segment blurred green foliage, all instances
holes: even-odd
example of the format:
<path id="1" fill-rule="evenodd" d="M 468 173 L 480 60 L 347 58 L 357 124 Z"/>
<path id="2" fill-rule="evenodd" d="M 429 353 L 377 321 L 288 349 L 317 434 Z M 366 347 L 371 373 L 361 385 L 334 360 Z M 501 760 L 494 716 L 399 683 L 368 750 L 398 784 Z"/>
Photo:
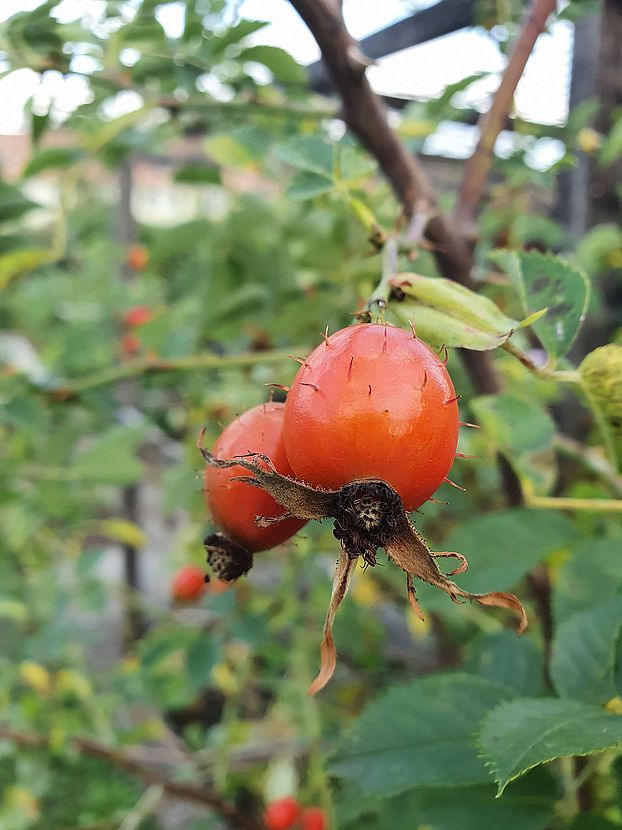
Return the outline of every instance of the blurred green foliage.
<path id="1" fill-rule="evenodd" d="M 32 155 L 19 181 L 0 184 L 0 401 L 0 547 L 0 826 L 3 830 L 164 827 L 157 803 L 143 807 L 141 781 L 117 762 L 138 746 L 159 761 L 158 776 L 218 796 L 260 827 L 262 803 L 286 793 L 325 807 L 337 829 L 407 827 L 474 830 L 621 827 L 620 771 L 613 762 L 621 733 L 621 484 L 614 451 L 619 388 L 603 368 L 597 408 L 567 355 L 585 313 L 598 314 L 601 276 L 620 263 L 620 234 L 614 224 L 595 227 L 562 259 L 552 254 L 568 244 L 563 228 L 532 210 L 576 151 L 576 132 L 589 126 L 590 112 L 574 113 L 564 133 L 564 161 L 543 172 L 528 164 L 542 129 L 524 124 L 512 156 L 496 162 L 498 182 L 480 221 L 478 297 L 440 281 L 428 249 L 399 251 L 399 276 L 427 276 L 425 297 L 411 285 L 390 299 L 385 319 L 405 326 L 411 317 L 452 345 L 492 351 L 506 389 L 502 395 L 477 397 L 456 351 L 448 359 L 464 418 L 483 427 L 460 435 L 460 450 L 478 459 L 456 462 L 455 476 L 468 493 L 445 487 L 414 521 L 434 549 L 463 551 L 472 567 L 460 583 L 470 590 L 514 589 L 527 605 L 531 629 L 518 641 L 503 615 L 470 605 L 456 606 L 425 585 L 419 593 L 426 623 L 413 619 L 403 591 L 403 574 L 387 564 L 358 573 L 334 628 L 340 659 L 334 680 L 318 699 L 308 698 L 337 549 L 329 524 L 308 525 L 286 546 L 259 556 L 249 577 L 221 596 L 208 594 L 193 607 L 175 607 L 168 596 L 171 576 L 183 563 L 203 563 L 201 540 L 211 524 L 203 505 L 196 435 L 205 424 L 207 445 L 236 414 L 268 398 L 267 383 L 288 384 L 297 365 L 285 355 L 305 355 L 325 330 L 347 326 L 375 289 L 389 293 L 379 246 L 399 223 L 398 211 L 372 160 L 341 130 L 334 108 L 306 91 L 304 71 L 286 51 L 252 42 L 264 23 L 235 18 L 235 4 L 187 0 L 178 37 L 163 28 L 163 13 L 180 3 L 101 3 L 96 16 L 60 22 L 54 0 L 6 21 L 0 41 L 8 68 L 77 75 L 86 57 L 91 95 L 63 124 L 66 146 L 45 146 L 59 114 L 38 96 L 31 106 Z M 128 167 L 165 158 L 167 192 L 198 196 L 195 218 L 134 226 L 117 189 Z M 432 102 L 412 104 L 398 129 L 417 151 L 442 120 L 460 118 L 453 97 L 479 77 L 467 78 Z M 507 509 L 496 453 L 504 454 L 524 487 L 528 506 Z M 581 442 L 560 439 L 559 416 L 570 408 L 582 414 Z M 223 815 L 207 801 L 197 808 L 196 829 L 223 827 Z M 123 568 L 130 548 L 138 558 L 138 586 L 127 585 Z M 619 154 L 620 121 L 602 146 L 603 161 Z M 132 329 L 123 316 L 139 306 L 149 310 L 149 321 Z M 36 182 L 53 187 L 54 206 L 38 207 Z M 117 114 L 126 91 L 136 92 L 135 110 Z M 92 758 L 79 739 L 95 741 L 103 757 Z M 183 138 L 193 147 L 184 158 L 174 148 Z M 575 511 L 577 500 L 593 502 L 594 509 Z M 492 778 L 508 789 L 497 800 Z M 525 252 L 534 243 L 548 253 Z"/>

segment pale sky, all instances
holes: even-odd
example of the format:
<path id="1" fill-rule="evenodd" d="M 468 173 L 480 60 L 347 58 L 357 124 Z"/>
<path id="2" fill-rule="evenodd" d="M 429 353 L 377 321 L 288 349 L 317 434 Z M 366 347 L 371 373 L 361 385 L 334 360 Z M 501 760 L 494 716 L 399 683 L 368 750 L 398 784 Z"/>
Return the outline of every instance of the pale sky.
<path id="1" fill-rule="evenodd" d="M 491 37 L 482 31 L 464 30 L 384 59 L 368 71 L 371 83 L 378 92 L 421 98 L 437 96 L 446 85 L 478 71 L 495 73 L 473 86 L 461 104 L 474 106 L 485 103 L 487 94 L 494 90 L 503 61 Z M 554 124 L 563 123 L 566 117 L 572 40 L 572 25 L 559 21 L 552 28 L 551 33 L 541 36 L 517 90 L 515 101 L 519 115 L 536 122 Z M 253 36 L 254 42 L 278 45 L 290 51 L 299 62 L 305 64 L 317 59 L 319 53 L 312 36 L 287 0 L 242 0 L 239 12 L 245 17 L 271 21 L 269 25 Z M 407 15 L 414 5 L 400 0 L 345 0 L 344 9 L 347 24 L 354 37 L 361 38 Z M 36 74 L 27 70 L 22 70 L 0 80 L 0 133 L 17 132 L 24 128 L 23 107 L 38 87 Z M 57 73 L 48 73 L 37 93 L 45 99 L 53 96 L 58 112 L 69 111 L 87 95 L 85 80 L 76 75 L 64 79 Z M 62 20 L 74 19 L 81 13 L 99 8 L 99 0 L 62 0 L 55 14 Z M 41 0 L 3 0 L 0 4 L 0 23 L 15 12 L 35 8 Z M 172 4 L 159 19 L 173 35 L 181 23 L 181 8 Z M 455 137 L 461 145 L 471 140 L 463 130 L 461 137 L 455 131 Z M 432 5 L 432 0 L 422 0 L 416 6 Z M 451 136 L 455 127 L 449 127 Z"/>

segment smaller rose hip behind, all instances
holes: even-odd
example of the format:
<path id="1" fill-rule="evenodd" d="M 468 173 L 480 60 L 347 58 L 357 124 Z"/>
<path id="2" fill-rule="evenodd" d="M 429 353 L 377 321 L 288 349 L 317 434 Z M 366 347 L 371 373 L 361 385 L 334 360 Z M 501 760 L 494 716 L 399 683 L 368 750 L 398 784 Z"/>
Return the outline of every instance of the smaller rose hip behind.
<path id="1" fill-rule="evenodd" d="M 238 476 L 248 474 L 240 467 L 221 469 L 207 465 L 205 472 L 204 485 L 205 501 L 216 526 L 236 542 L 252 553 L 275 547 L 294 535 L 306 522 L 289 518 L 262 528 L 257 526 L 256 516 L 276 517 L 281 516 L 286 512 L 273 498 L 262 490 L 232 479 Z M 283 441 L 283 427 L 284 405 L 280 403 L 265 403 L 248 410 L 226 427 L 213 446 L 212 453 L 217 459 L 230 459 L 251 453 L 260 453 L 268 457 L 277 471 L 283 475 L 292 476 L 293 472 L 287 458 Z"/>
<path id="2" fill-rule="evenodd" d="M 301 809 L 297 799 L 291 796 L 287 796 L 273 801 L 268 804 L 264 816 L 264 822 L 267 830 L 291 830 L 297 822 L 300 816 Z"/>
<path id="3" fill-rule="evenodd" d="M 207 587 L 205 583 L 203 570 L 197 566 L 191 565 L 187 565 L 178 570 L 174 577 L 171 588 L 171 593 L 174 600 L 181 602 L 186 602 L 198 599 L 205 593 Z"/>

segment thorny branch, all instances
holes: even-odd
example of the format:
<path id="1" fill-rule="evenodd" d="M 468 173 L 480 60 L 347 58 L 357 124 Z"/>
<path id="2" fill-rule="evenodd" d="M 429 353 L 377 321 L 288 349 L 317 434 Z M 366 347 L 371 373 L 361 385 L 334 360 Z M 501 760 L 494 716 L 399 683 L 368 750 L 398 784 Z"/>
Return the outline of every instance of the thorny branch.
<path id="1" fill-rule="evenodd" d="M 302 18 L 317 41 L 332 81 L 341 99 L 344 121 L 365 147 L 378 161 L 408 219 L 418 227 L 422 225 L 428 239 L 435 247 L 434 252 L 443 274 L 464 284 L 470 284 L 471 254 L 465 240 L 455 233 L 448 221 L 438 210 L 435 195 L 424 171 L 391 129 L 383 103 L 373 91 L 364 73 L 371 62 L 365 57 L 347 31 L 338 5 L 328 0 L 289 0 Z"/>
<path id="2" fill-rule="evenodd" d="M 239 830 L 263 830 L 263 825 L 206 787 L 180 783 L 170 780 L 147 764 L 134 758 L 129 752 L 113 748 L 86 737 L 75 737 L 70 743 L 78 751 L 91 757 L 101 758 L 153 785 L 158 785 L 170 796 L 203 805 L 217 813 L 228 823 L 229 827 Z M 47 748 L 50 742 L 46 737 L 0 725 L 0 737 L 26 748 Z"/>
<path id="3" fill-rule="evenodd" d="M 525 19 L 499 86 L 496 92 L 489 111 L 480 118 L 480 135 L 475 151 L 466 164 L 454 214 L 457 225 L 469 234 L 475 218 L 476 209 L 487 177 L 492 165 L 495 142 L 506 121 L 511 109 L 515 91 L 537 39 L 543 30 L 549 16 L 556 10 L 556 0 L 533 0 Z"/>

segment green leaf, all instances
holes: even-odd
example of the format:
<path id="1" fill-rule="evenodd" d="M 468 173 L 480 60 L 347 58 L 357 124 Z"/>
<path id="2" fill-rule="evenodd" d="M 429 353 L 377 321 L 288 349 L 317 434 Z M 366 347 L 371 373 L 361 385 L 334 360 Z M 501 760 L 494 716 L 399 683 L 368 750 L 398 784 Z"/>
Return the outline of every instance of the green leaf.
<path id="1" fill-rule="evenodd" d="M 532 400 L 528 402 L 508 394 L 493 395 L 474 398 L 471 405 L 479 421 L 497 448 L 507 452 L 519 454 L 549 448 L 555 435 L 555 425 L 550 415 Z"/>
<path id="2" fill-rule="evenodd" d="M 495 251 L 490 256 L 512 279 L 521 300 L 525 314 L 530 315 L 543 308 L 547 308 L 547 313 L 532 326 L 549 355 L 555 358 L 564 355 L 572 344 L 582 324 L 589 300 L 590 284 L 585 274 L 577 268 L 570 265 L 562 258 L 537 252 L 525 252 Z"/>
<path id="3" fill-rule="evenodd" d="M 129 130 L 150 113 L 153 108 L 153 104 L 148 104 L 111 120 L 102 122 L 100 121 L 96 122 L 96 128 L 91 132 L 84 136 L 83 143 L 85 148 L 91 152 L 98 152 L 108 148 L 106 147 L 120 137 L 122 133 Z"/>
<path id="4" fill-rule="evenodd" d="M 77 457 L 72 467 L 73 473 L 88 481 L 99 481 L 120 484 L 129 484 L 140 478 L 143 474 L 143 467 L 135 455 L 136 450 L 144 434 L 142 429 L 130 427 L 116 426 L 109 429 Z"/>
<path id="5" fill-rule="evenodd" d="M 567 244 L 567 232 L 560 224 L 540 213 L 519 215 L 511 225 L 511 236 L 517 245 L 524 244 L 533 244 L 537 242 L 543 247 L 550 249 L 563 249 Z"/>
<path id="6" fill-rule="evenodd" d="M 584 269 L 590 273 L 595 273 L 608 267 L 610 255 L 622 249 L 622 231 L 615 223 L 599 224 L 591 229 L 577 242 L 577 258 Z"/>
<path id="7" fill-rule="evenodd" d="M 64 168 L 76 163 L 84 157 L 84 151 L 79 148 L 73 147 L 49 147 L 41 150 L 33 156 L 23 172 L 23 178 L 27 178 L 48 169 L 55 168 Z"/>
<path id="8" fill-rule="evenodd" d="M 502 703 L 485 717 L 479 736 L 479 743 L 485 761 L 491 769 L 498 784 L 498 795 L 502 794 L 507 784 L 534 767 L 560 757 L 590 754 L 617 746 L 622 740 L 622 717 L 608 714 L 597 707 L 573 700 L 524 698 Z"/>
<path id="9" fill-rule="evenodd" d="M 293 178 L 288 187 L 286 193 L 290 198 L 303 201 L 330 192 L 334 187 L 333 182 L 325 177 L 312 172 L 302 171 Z"/>
<path id="10" fill-rule="evenodd" d="M 622 595 L 589 609 L 576 613 L 557 628 L 553 641 L 550 672 L 554 686 L 560 696 L 592 703 L 604 703 L 616 695 L 613 678 L 614 646 L 616 635 L 622 628 Z"/>
<path id="11" fill-rule="evenodd" d="M 17 600 L 10 597 L 0 597 L 0 619 L 10 620 L 15 623 L 22 623 L 28 620 L 29 614 L 27 605 Z"/>
<path id="12" fill-rule="evenodd" d="M 138 549 L 144 546 L 147 540 L 144 531 L 134 523 L 128 520 L 119 518 L 99 520 L 96 524 L 93 532 L 103 535 L 127 545 Z"/>
<path id="13" fill-rule="evenodd" d="M 390 308 L 404 325 L 413 322 L 416 326 L 417 335 L 425 342 L 437 350 L 445 346 L 449 348 L 467 348 L 472 350 L 481 351 L 491 350 L 499 347 L 509 338 L 505 335 L 495 335 L 481 331 L 472 325 L 459 320 L 440 310 L 408 302 L 392 303 Z"/>
<path id="14" fill-rule="evenodd" d="M 426 112 L 439 118 L 445 113 L 446 114 L 453 99 L 458 93 L 467 89 L 473 84 L 489 76 L 490 72 L 484 71 L 480 71 L 465 77 L 454 83 L 447 85 L 439 96 L 430 100 L 425 103 L 425 108 Z"/>
<path id="15" fill-rule="evenodd" d="M 294 59 L 290 53 L 279 47 L 261 44 L 249 47 L 241 51 L 236 58 L 241 61 L 251 61 L 259 63 L 267 67 L 277 81 L 293 84 L 304 84 L 307 78 L 307 74 L 304 68 Z"/>
<path id="16" fill-rule="evenodd" d="M 368 799 L 366 793 L 362 791 L 347 793 L 352 804 L 348 812 L 342 809 L 338 812 L 339 828 L 346 830 L 393 830 L 404 827 L 408 830 L 497 830 L 544 830 L 548 825 L 555 811 L 555 789 L 552 779 L 541 769 L 510 786 L 503 799 L 496 799 L 494 786 L 476 786 L 438 789 L 417 788 L 375 804 Z"/>
<path id="17" fill-rule="evenodd" d="M 186 653 L 186 667 L 188 674 L 188 679 L 193 688 L 199 692 L 204 690 L 209 681 L 212 669 L 217 660 L 217 648 L 213 638 L 209 631 L 200 630 L 198 635 Z"/>
<path id="18" fill-rule="evenodd" d="M 333 181 L 333 146 L 316 136 L 299 136 L 284 144 L 276 145 L 275 152 L 278 158 L 283 162 L 293 167 Z"/>
<path id="19" fill-rule="evenodd" d="M 22 195 L 18 188 L 4 182 L 0 182 L 0 222 L 13 220 L 18 218 L 27 212 L 40 206 Z"/>
<path id="20" fill-rule="evenodd" d="M 255 164 L 256 158 L 255 154 L 240 137 L 239 130 L 226 133 L 220 133 L 210 136 L 204 143 L 206 152 L 211 159 L 217 164 L 222 166 L 239 167 L 243 168 Z"/>
<path id="21" fill-rule="evenodd" d="M 592 813 L 582 813 L 576 817 L 572 823 L 570 830 L 619 830 L 621 824 L 615 824 L 599 816 Z"/>
<path id="22" fill-rule="evenodd" d="M 608 344 L 593 351 L 585 357 L 579 368 L 583 388 L 591 408 L 595 414 L 611 463 L 618 471 L 622 471 L 622 344 Z"/>
<path id="23" fill-rule="evenodd" d="M 49 249 L 20 249 L 9 252 L 0 256 L 0 288 L 6 287 L 12 279 L 37 268 L 42 265 L 52 262 L 56 257 L 55 253 Z"/>
<path id="24" fill-rule="evenodd" d="M 242 18 L 220 35 L 213 35 L 210 39 L 210 53 L 215 56 L 225 51 L 226 47 L 238 43 L 247 37 L 267 26 L 269 22 Z"/>
<path id="25" fill-rule="evenodd" d="M 340 181 L 350 185 L 355 184 L 373 174 L 377 169 L 377 161 L 367 153 L 362 151 L 355 145 L 349 143 L 347 139 L 343 139 L 336 146 L 337 163 L 336 164 L 338 175 L 335 177 Z"/>
<path id="26" fill-rule="evenodd" d="M 178 169 L 175 174 L 174 179 L 177 183 L 202 185 L 207 184 L 221 184 L 221 179 L 220 172 L 217 167 L 208 164 L 194 163 L 189 163 Z"/>
<path id="27" fill-rule="evenodd" d="M 518 638 L 513 631 L 505 630 L 497 633 L 481 635 L 470 646 L 471 655 L 462 668 L 469 673 L 477 674 L 495 683 L 507 683 L 507 679 L 511 677 L 512 687 L 516 694 L 527 696 L 537 696 L 543 692 L 544 670 L 543 654 L 531 638 L 525 637 Z"/>
<path id="28" fill-rule="evenodd" d="M 554 621 L 558 624 L 580 610 L 592 608 L 622 591 L 622 574 L 619 563 L 618 542 L 613 540 L 591 538 L 577 546 L 570 557 L 559 569 L 554 583 L 553 600 Z"/>
<path id="29" fill-rule="evenodd" d="M 409 303 L 408 308 L 420 336 L 425 340 L 434 344 L 483 350 L 492 349 L 502 345 L 519 325 L 518 321 L 508 317 L 489 299 L 453 281 L 443 278 L 435 278 L 412 274 L 400 274 L 397 279 L 399 286 L 407 296 L 415 298 L 417 303 L 414 307 Z M 394 311 L 403 317 L 405 312 L 404 303 L 395 304 Z"/>
<path id="30" fill-rule="evenodd" d="M 469 570 L 460 576 L 460 587 L 472 592 L 511 588 L 535 565 L 542 561 L 552 552 L 568 545 L 577 534 L 571 521 L 562 514 L 524 508 L 516 508 L 480 516 L 463 523 L 443 540 L 442 550 L 457 550 L 465 554 L 469 561 Z"/>
<path id="31" fill-rule="evenodd" d="M 138 14 L 138 15 L 130 22 L 117 31 L 116 35 L 117 39 L 125 46 L 131 46 L 140 49 L 145 49 L 156 52 L 164 51 L 165 47 L 166 37 L 164 30 L 153 14 Z"/>
<path id="32" fill-rule="evenodd" d="M 552 444 L 555 433 L 555 425 L 547 411 L 534 400 L 528 402 L 508 394 L 492 395 L 472 399 L 471 406 L 492 444 L 510 459 L 518 474 L 531 481 L 535 490 L 541 492 L 549 492 L 554 484 L 556 473 L 556 465 Z"/>
<path id="33" fill-rule="evenodd" d="M 555 788 L 551 778 L 541 770 L 510 786 L 502 799 L 494 798 L 494 787 L 486 786 L 471 787 L 439 792 L 424 790 L 419 793 L 419 828 L 429 827 L 435 830 L 514 830 L 542 830 L 548 826 L 555 812 Z M 402 826 L 398 820 L 391 828 Z"/>
<path id="34" fill-rule="evenodd" d="M 424 678 L 409 685 L 394 688 L 370 705 L 352 724 L 339 746 L 329 769 L 337 776 L 351 780 L 365 781 L 367 792 L 387 797 L 416 786 L 453 786 L 487 782 L 488 775 L 482 761 L 478 758 L 472 735 L 487 711 L 501 701 L 512 696 L 511 690 L 478 677 L 458 674 L 446 674 Z"/>

